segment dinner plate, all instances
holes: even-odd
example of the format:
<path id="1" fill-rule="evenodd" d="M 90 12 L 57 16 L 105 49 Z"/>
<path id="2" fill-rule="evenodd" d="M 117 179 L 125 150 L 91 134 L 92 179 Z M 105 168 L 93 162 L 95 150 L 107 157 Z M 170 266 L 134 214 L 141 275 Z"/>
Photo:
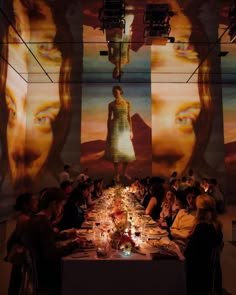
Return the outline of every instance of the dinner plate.
<path id="1" fill-rule="evenodd" d="M 145 230 L 147 234 L 152 235 L 166 235 L 168 234 L 167 231 L 159 228 L 150 228 Z"/>
<path id="2" fill-rule="evenodd" d="M 157 224 L 156 221 L 152 220 L 148 220 L 150 221 L 147 221 L 145 225 L 156 225 Z"/>

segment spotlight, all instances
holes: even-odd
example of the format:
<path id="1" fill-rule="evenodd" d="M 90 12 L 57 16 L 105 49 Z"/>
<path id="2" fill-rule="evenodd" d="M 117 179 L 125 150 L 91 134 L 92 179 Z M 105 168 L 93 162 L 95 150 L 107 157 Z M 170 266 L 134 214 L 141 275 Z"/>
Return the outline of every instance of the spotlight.
<path id="1" fill-rule="evenodd" d="M 103 6 L 99 11 L 99 19 L 101 22 L 101 29 L 104 30 L 110 29 L 117 28 L 124 30 L 125 30 L 125 2 L 121 0 L 105 0 Z"/>
<path id="2" fill-rule="evenodd" d="M 148 45 L 154 44 L 159 45 L 164 45 L 168 42 L 172 42 L 173 44 L 174 37 L 169 37 L 169 36 L 171 29 L 169 22 L 170 21 L 170 17 L 174 15 L 174 14 L 170 9 L 169 5 L 167 4 L 147 4 L 146 7 L 144 17 L 144 23 L 149 25 L 144 29 L 144 34 L 145 44 Z"/>
<path id="3" fill-rule="evenodd" d="M 144 23 L 147 24 L 153 25 L 154 24 L 160 24 L 162 25 L 169 24 L 170 16 L 174 15 L 172 14 L 174 13 L 169 10 L 169 5 L 167 4 L 147 4 L 146 7 L 144 17 Z"/>

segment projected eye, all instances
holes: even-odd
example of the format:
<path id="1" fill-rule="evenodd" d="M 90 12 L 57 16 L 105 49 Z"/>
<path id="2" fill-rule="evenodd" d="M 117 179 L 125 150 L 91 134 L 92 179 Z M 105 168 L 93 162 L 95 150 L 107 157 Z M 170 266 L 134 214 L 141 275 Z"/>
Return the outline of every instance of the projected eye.
<path id="1" fill-rule="evenodd" d="M 51 122 L 50 118 L 48 117 L 42 117 L 40 116 L 35 118 L 35 122 L 40 125 L 47 125 L 48 123 L 48 126 Z"/>
<path id="2" fill-rule="evenodd" d="M 40 55 L 44 58 L 46 58 L 54 62 L 60 62 L 61 60 L 61 54 L 59 50 L 55 47 L 53 43 L 43 43 L 38 45 L 38 51 Z"/>
<path id="3" fill-rule="evenodd" d="M 10 97 L 6 96 L 6 103 L 9 115 L 9 121 L 14 121 L 16 118 L 16 107 L 14 103 Z"/>
<path id="4" fill-rule="evenodd" d="M 183 57 L 189 60 L 197 60 L 198 58 L 198 54 L 195 50 L 194 46 L 186 41 L 187 40 L 177 40 L 176 45 L 175 44 L 174 48 L 176 52 L 176 55 L 180 57 Z"/>
<path id="5" fill-rule="evenodd" d="M 199 108 L 195 107 L 191 107 L 177 113 L 175 121 L 176 123 L 183 132 L 192 132 L 193 128 L 193 127 L 200 112 L 200 106 Z"/>
<path id="6" fill-rule="evenodd" d="M 35 117 L 34 121 L 39 127 L 44 128 L 51 128 L 51 126 L 52 122 L 56 119 L 56 115 L 57 116 L 59 112 L 59 108 L 49 107 L 44 110 L 39 112 Z"/>

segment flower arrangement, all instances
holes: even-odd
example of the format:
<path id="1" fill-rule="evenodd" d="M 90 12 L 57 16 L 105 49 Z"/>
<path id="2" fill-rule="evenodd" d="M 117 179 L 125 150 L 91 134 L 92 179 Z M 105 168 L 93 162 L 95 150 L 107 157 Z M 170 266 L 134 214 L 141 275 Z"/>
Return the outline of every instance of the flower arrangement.
<path id="1" fill-rule="evenodd" d="M 119 233 L 123 233 L 125 230 L 127 226 L 127 212 L 119 209 L 118 209 L 112 213 L 111 216 L 113 222 L 115 226 L 117 232 Z"/>
<path id="2" fill-rule="evenodd" d="M 122 235 L 119 245 L 120 250 L 122 250 L 123 251 L 125 255 L 130 255 L 130 252 L 131 254 L 133 248 L 135 247 L 135 243 L 131 237 L 128 233 L 126 233 Z"/>

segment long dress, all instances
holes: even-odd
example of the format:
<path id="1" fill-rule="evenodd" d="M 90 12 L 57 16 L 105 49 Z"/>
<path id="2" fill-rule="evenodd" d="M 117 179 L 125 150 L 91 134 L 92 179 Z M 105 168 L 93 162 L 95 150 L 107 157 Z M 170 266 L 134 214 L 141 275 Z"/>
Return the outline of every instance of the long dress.
<path id="1" fill-rule="evenodd" d="M 113 163 L 124 162 L 128 162 L 132 161 L 136 159 L 133 145 L 132 141 L 130 137 L 130 125 L 128 119 L 128 101 L 126 104 L 122 104 L 118 105 L 119 104 L 114 103 L 112 111 L 113 113 L 113 118 L 110 123 L 110 127 L 108 132 L 108 136 L 106 144 L 106 148 L 104 156 L 106 159 L 112 161 Z"/>

